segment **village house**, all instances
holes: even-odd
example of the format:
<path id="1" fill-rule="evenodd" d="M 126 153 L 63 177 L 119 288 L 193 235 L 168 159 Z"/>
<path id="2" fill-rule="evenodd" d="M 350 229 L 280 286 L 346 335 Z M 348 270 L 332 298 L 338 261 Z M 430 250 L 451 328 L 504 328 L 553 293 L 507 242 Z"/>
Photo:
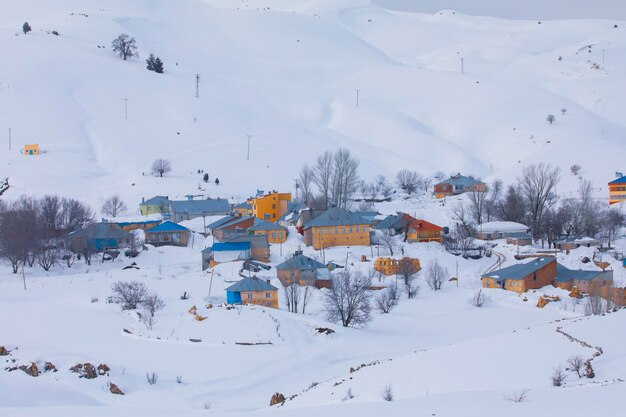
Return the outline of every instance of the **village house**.
<path id="1" fill-rule="evenodd" d="M 388 216 L 379 222 L 374 228 L 388 235 L 392 236 L 404 234 L 404 240 L 410 242 L 435 242 L 442 243 L 444 228 L 421 219 L 416 219 L 405 213 L 396 213 L 398 214 Z"/>
<path id="2" fill-rule="evenodd" d="M 278 289 L 268 282 L 258 278 L 252 277 L 246 277 L 225 289 L 227 296 L 227 303 L 232 304 L 252 304 L 277 309 L 279 308 L 278 299 Z"/>
<path id="3" fill-rule="evenodd" d="M 156 246 L 162 246 L 166 245 L 187 247 L 191 234 L 189 229 L 170 221 L 166 221 L 150 229 L 145 232 L 145 239 L 146 243 Z"/>
<path id="4" fill-rule="evenodd" d="M 297 226 L 298 221 L 300 217 L 300 211 L 308 209 L 308 207 L 302 203 L 296 203 L 290 202 L 288 205 L 288 210 L 279 218 L 278 223 L 282 226 Z"/>
<path id="5" fill-rule="evenodd" d="M 270 244 L 280 244 L 286 242 L 287 238 L 288 230 L 287 228 L 278 224 L 264 221 L 261 220 L 252 226 L 247 229 L 248 233 L 254 235 L 266 235 Z"/>
<path id="6" fill-rule="evenodd" d="M 511 245 L 524 246 L 531 245 L 532 243 L 532 237 L 530 234 L 526 233 L 509 233 L 507 237 L 506 238 L 506 243 Z"/>
<path id="7" fill-rule="evenodd" d="M 224 243 L 214 243 L 211 247 L 205 248 L 202 252 L 202 269 L 205 270 L 216 265 L 216 264 L 230 262 L 250 260 L 250 250 L 251 246 L 249 242 L 226 242 Z"/>
<path id="8" fill-rule="evenodd" d="M 237 215 L 235 216 L 227 216 L 212 223 L 208 227 L 215 240 L 220 242 L 224 242 L 234 237 L 248 233 L 248 229 L 254 225 L 259 220 L 254 217 Z"/>
<path id="9" fill-rule="evenodd" d="M 225 199 L 191 200 L 175 201 L 170 201 L 169 208 L 170 206 L 171 220 L 177 223 L 186 220 L 190 220 L 201 217 L 224 215 L 230 214 L 231 210 L 230 203 Z"/>
<path id="10" fill-rule="evenodd" d="M 609 203 L 610 205 L 621 202 L 626 201 L 626 176 L 623 176 L 621 172 L 616 172 L 616 179 L 608 183 L 609 191 Z"/>
<path id="11" fill-rule="evenodd" d="M 568 290 L 576 287 L 583 291 L 588 291 L 593 285 L 610 286 L 613 282 L 613 271 L 593 271 L 571 270 L 557 263 L 556 258 L 547 256 L 534 259 L 527 263 L 514 265 L 490 272 L 482 276 L 482 286 L 486 288 L 499 288 L 522 293 L 532 289 L 537 289 L 550 285 Z"/>
<path id="12" fill-rule="evenodd" d="M 580 247 L 596 247 L 600 245 L 600 241 L 589 237 L 577 238 L 570 237 L 561 239 L 554 242 L 555 248 L 561 251 L 567 251 L 579 248 Z"/>
<path id="13" fill-rule="evenodd" d="M 22 153 L 25 155 L 33 156 L 34 155 L 38 155 L 40 154 L 39 145 L 37 144 L 28 144 L 23 147 Z"/>
<path id="14" fill-rule="evenodd" d="M 418 258 L 403 257 L 402 259 L 398 259 L 383 257 L 379 257 L 374 263 L 374 269 L 386 276 L 401 274 L 403 270 L 406 271 L 418 272 L 421 268 L 420 262 Z"/>
<path id="15" fill-rule="evenodd" d="M 288 211 L 288 204 L 291 200 L 291 193 L 281 193 L 274 191 L 265 195 L 260 191 L 256 197 L 250 198 L 247 202 L 252 208 L 252 216 L 270 222 L 277 222 L 280 217 Z"/>
<path id="16" fill-rule="evenodd" d="M 141 202 L 139 205 L 141 215 L 160 214 L 164 215 L 170 213 L 170 201 L 167 196 L 156 196 L 146 200 L 143 197 Z"/>
<path id="17" fill-rule="evenodd" d="M 147 221 L 123 222 L 115 222 L 115 224 L 123 230 L 130 232 L 134 230 L 147 230 L 160 224 L 161 224 L 161 220 L 149 220 Z"/>
<path id="18" fill-rule="evenodd" d="M 506 239 L 507 238 L 514 235 L 525 234 L 529 236 L 530 228 L 527 226 L 519 223 L 507 221 L 493 221 L 483 223 L 477 227 L 477 238 L 484 240 Z"/>
<path id="19" fill-rule="evenodd" d="M 319 288 L 328 288 L 331 284 L 331 280 L 330 271 L 328 267 L 322 263 L 303 255 L 302 251 L 300 250 L 295 252 L 293 257 L 276 266 L 277 273 L 277 277 L 284 286 L 288 286 L 295 282 L 302 286 L 306 285 L 315 286 Z"/>
<path id="20" fill-rule="evenodd" d="M 113 249 L 121 249 L 131 247 L 133 240 L 133 235 L 123 230 L 114 223 L 110 223 L 103 222 L 89 225 L 82 229 L 70 233 L 66 238 L 66 247 L 73 251 L 79 252 L 84 248 L 91 252 L 95 253 Z"/>
<path id="21" fill-rule="evenodd" d="M 252 207 L 247 201 L 239 204 L 234 205 L 233 208 L 233 214 L 238 215 L 243 217 L 247 216 L 251 216 L 253 215 L 252 211 Z"/>
<path id="22" fill-rule="evenodd" d="M 267 263 L 270 259 L 270 246 L 266 235 L 239 235 L 224 242 L 228 243 L 235 243 L 240 242 L 244 243 L 246 242 L 250 244 L 250 258 L 257 261 Z"/>
<path id="23" fill-rule="evenodd" d="M 457 195 L 473 191 L 482 192 L 486 192 L 486 184 L 471 177 L 467 177 L 460 174 L 456 174 L 448 179 L 434 185 L 434 193 L 436 198 L 444 198 L 442 197 Z"/>
<path id="24" fill-rule="evenodd" d="M 305 245 L 312 247 L 317 250 L 338 246 L 370 246 L 370 227 L 367 221 L 361 217 L 349 211 L 337 208 L 331 208 L 326 210 L 313 219 L 306 223 L 302 227 Z M 300 213 L 306 213 L 306 210 Z"/>

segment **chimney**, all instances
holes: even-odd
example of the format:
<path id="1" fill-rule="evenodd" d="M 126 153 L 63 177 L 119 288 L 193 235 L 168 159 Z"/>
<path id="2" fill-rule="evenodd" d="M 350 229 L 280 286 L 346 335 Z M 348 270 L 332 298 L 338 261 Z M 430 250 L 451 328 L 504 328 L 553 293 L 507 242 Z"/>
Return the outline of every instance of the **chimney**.
<path id="1" fill-rule="evenodd" d="M 142 197 L 142 203 L 146 202 L 145 201 L 145 197 Z"/>
<path id="2" fill-rule="evenodd" d="M 617 172 L 616 170 L 615 175 L 617 179 L 618 177 L 618 179 L 623 177 L 623 173 L 621 172 Z"/>
<path id="3" fill-rule="evenodd" d="M 267 279 L 266 282 L 268 284 L 270 284 L 270 279 Z"/>
<path id="4" fill-rule="evenodd" d="M 186 196 L 188 201 L 189 201 L 193 200 L 193 196 L 192 195 L 188 195 Z"/>

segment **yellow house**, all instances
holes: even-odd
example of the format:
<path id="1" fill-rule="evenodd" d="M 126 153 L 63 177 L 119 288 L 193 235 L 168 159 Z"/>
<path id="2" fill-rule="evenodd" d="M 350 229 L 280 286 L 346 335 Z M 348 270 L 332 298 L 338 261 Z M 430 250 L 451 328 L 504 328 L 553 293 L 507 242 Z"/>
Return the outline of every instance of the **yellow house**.
<path id="1" fill-rule="evenodd" d="M 370 232 L 368 222 L 360 216 L 354 213 L 344 210 L 336 208 L 331 208 L 304 224 L 302 228 L 304 237 L 304 241 L 307 246 L 312 246 L 317 250 L 337 246 L 370 246 Z"/>
<path id="2" fill-rule="evenodd" d="M 27 144 L 29 145 L 24 145 L 23 155 L 39 155 L 39 148 L 38 144 Z"/>
<path id="3" fill-rule="evenodd" d="M 252 216 L 256 217 L 263 220 L 271 222 L 277 222 L 280 217 L 288 211 L 288 204 L 291 200 L 291 193 L 278 193 L 276 190 L 270 193 L 262 196 L 251 198 L 246 202 L 251 206 Z"/>
<path id="4" fill-rule="evenodd" d="M 254 304 L 277 309 L 279 308 L 278 297 L 278 289 L 268 282 L 255 277 L 246 277 L 226 289 L 227 295 L 227 302 L 230 304 Z"/>
<path id="5" fill-rule="evenodd" d="M 252 207 L 247 201 L 242 203 L 241 203 L 234 206 L 233 209 L 234 213 L 239 215 L 243 217 L 248 216 L 252 216 Z"/>
<path id="6" fill-rule="evenodd" d="M 625 201 L 626 201 L 626 176 L 621 176 L 613 181 L 608 183 L 609 189 L 609 205 Z"/>
<path id="7" fill-rule="evenodd" d="M 386 276 L 394 275 L 399 273 L 403 271 L 412 271 L 415 273 L 421 270 L 420 260 L 416 258 L 405 257 L 399 260 L 391 258 L 384 258 L 380 257 L 382 258 L 377 258 L 374 264 L 374 270 L 379 272 Z"/>
<path id="8" fill-rule="evenodd" d="M 254 235 L 267 235 L 268 243 L 273 244 L 278 244 L 283 243 L 287 240 L 288 230 L 286 227 L 277 224 L 264 221 L 258 221 L 257 219 L 256 224 L 246 230 L 250 233 Z"/>

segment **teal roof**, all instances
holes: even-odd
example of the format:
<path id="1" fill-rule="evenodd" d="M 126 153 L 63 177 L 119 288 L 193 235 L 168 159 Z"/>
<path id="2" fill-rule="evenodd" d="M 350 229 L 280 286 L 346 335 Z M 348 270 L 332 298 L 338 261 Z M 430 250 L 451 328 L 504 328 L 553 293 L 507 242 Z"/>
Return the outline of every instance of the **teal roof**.
<path id="1" fill-rule="evenodd" d="M 400 229 L 405 227 L 407 223 L 405 219 L 400 215 L 390 215 L 385 218 L 378 223 L 375 227 L 375 229 L 379 230 L 396 229 Z"/>
<path id="2" fill-rule="evenodd" d="M 516 280 L 520 280 L 544 267 L 552 262 L 556 262 L 555 257 L 541 257 L 524 264 L 518 264 L 503 268 L 483 275 L 482 277 L 490 277 L 494 278 L 498 281 L 509 279 Z"/>
<path id="3" fill-rule="evenodd" d="M 305 270 L 326 268 L 325 265 L 313 259 L 303 255 L 297 255 L 276 266 L 276 270 Z"/>
<path id="4" fill-rule="evenodd" d="M 270 222 L 264 221 L 260 221 L 253 226 L 249 228 L 248 227 L 248 231 L 254 231 L 271 230 L 275 230 L 286 231 L 287 229 L 286 227 L 278 225 L 278 224 Z"/>
<path id="5" fill-rule="evenodd" d="M 473 178 L 472 178 L 458 174 L 447 179 L 435 185 L 446 184 L 453 186 L 457 186 L 468 187 L 481 183 L 481 182 Z"/>
<path id="6" fill-rule="evenodd" d="M 601 271 L 572 270 L 562 265 L 557 263 L 557 276 L 553 281 L 562 282 L 566 282 L 572 280 L 592 280 L 600 275 Z"/>
<path id="7" fill-rule="evenodd" d="M 362 225 L 367 225 L 370 223 L 361 216 L 355 213 L 345 210 L 337 208 L 332 208 L 327 210 L 304 225 L 305 228 L 312 227 L 330 227 L 339 226 Z"/>
<path id="8" fill-rule="evenodd" d="M 113 223 L 95 223 L 85 227 L 85 228 L 75 231 L 69 234 L 68 237 L 73 238 L 83 238 L 87 240 L 94 239 L 128 239 L 132 238 L 132 234 L 123 230 Z"/>
<path id="9" fill-rule="evenodd" d="M 215 252 L 226 251 L 243 251 L 250 250 L 250 246 L 251 246 L 249 242 L 229 242 L 225 243 L 214 243 L 210 249 Z"/>
<path id="10" fill-rule="evenodd" d="M 250 277 L 246 277 L 234 284 L 225 289 L 228 292 L 237 292 L 260 291 L 274 291 L 278 289 L 264 280 L 258 278 Z"/>
<path id="11" fill-rule="evenodd" d="M 152 232 L 150 233 L 159 232 L 165 232 L 186 231 L 190 231 L 187 228 L 173 222 L 169 221 L 165 221 L 159 225 L 146 230 L 146 232 Z"/>

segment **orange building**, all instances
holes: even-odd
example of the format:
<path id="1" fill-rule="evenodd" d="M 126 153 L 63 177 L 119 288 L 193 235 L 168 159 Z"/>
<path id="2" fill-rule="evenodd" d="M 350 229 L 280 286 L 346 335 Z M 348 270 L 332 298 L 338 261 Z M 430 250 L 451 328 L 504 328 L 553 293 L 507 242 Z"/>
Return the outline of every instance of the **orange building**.
<path id="1" fill-rule="evenodd" d="M 268 194 L 251 198 L 246 202 L 251 206 L 252 216 L 256 217 L 263 220 L 271 222 L 277 222 L 280 217 L 287 212 L 289 203 L 291 200 L 291 193 L 278 193 L 276 190 Z"/>
<path id="2" fill-rule="evenodd" d="M 249 234 L 256 235 L 266 235 L 270 244 L 277 244 L 284 243 L 287 239 L 288 229 L 275 223 L 257 220 L 255 224 L 247 230 Z"/>
<path id="3" fill-rule="evenodd" d="M 443 243 L 442 234 L 443 228 L 441 227 L 421 219 L 416 219 L 404 213 L 403 217 L 407 222 L 406 237 L 406 241 L 411 242 L 434 242 Z"/>
<path id="4" fill-rule="evenodd" d="M 38 144 L 26 144 L 28 145 L 24 145 L 23 154 L 26 155 L 39 155 L 40 153 Z"/>
<path id="5" fill-rule="evenodd" d="M 386 276 L 394 275 L 398 274 L 401 270 L 407 271 L 411 271 L 418 272 L 421 268 L 420 261 L 416 258 L 405 257 L 399 260 L 391 258 L 377 258 L 374 264 L 374 269 L 379 272 Z"/>
<path id="6" fill-rule="evenodd" d="M 331 208 L 304 224 L 302 228 L 304 237 L 304 241 L 307 246 L 312 246 L 317 250 L 338 246 L 370 246 L 370 232 L 368 222 L 360 216 L 354 213 L 344 210 L 336 208 Z"/>
<path id="7" fill-rule="evenodd" d="M 621 202 L 626 200 L 626 176 L 621 176 L 621 172 L 620 175 L 617 179 L 608 183 L 609 191 L 609 204 L 613 204 Z"/>

